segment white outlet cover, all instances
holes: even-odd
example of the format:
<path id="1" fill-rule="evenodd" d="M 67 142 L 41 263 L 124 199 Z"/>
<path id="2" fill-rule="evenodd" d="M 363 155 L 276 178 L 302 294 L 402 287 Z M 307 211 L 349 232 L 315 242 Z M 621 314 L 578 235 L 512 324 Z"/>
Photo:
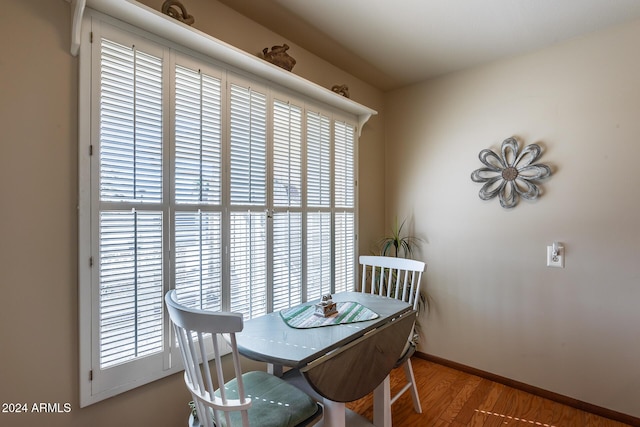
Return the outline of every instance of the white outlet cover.
<path id="1" fill-rule="evenodd" d="M 553 258 L 553 246 L 547 246 L 547 266 L 549 267 L 564 268 L 564 248 L 561 246 L 558 247 L 558 254 L 555 261 Z"/>

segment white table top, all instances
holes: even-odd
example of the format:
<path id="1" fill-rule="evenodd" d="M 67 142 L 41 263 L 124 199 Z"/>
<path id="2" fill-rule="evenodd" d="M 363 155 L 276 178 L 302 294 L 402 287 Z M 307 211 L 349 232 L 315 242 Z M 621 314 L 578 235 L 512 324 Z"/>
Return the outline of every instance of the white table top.
<path id="1" fill-rule="evenodd" d="M 344 292 L 333 295 L 333 301 L 355 301 L 376 312 L 380 316 L 372 320 L 347 324 L 326 326 L 306 329 L 298 329 L 288 326 L 282 318 L 279 312 L 274 312 L 260 317 L 245 321 L 243 331 L 237 335 L 237 340 L 239 352 L 248 358 L 269 363 L 297 368 L 301 368 L 329 352 L 344 345 L 377 328 L 403 313 L 411 310 L 411 306 L 407 303 L 395 299 L 357 292 Z"/>

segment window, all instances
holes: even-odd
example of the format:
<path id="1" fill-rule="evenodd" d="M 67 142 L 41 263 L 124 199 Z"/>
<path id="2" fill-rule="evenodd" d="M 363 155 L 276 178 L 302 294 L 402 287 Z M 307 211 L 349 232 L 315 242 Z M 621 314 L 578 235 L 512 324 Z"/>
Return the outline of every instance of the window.
<path id="1" fill-rule="evenodd" d="M 198 308 L 242 312 L 246 319 L 318 298 L 325 293 L 351 289 L 356 280 L 356 117 L 316 102 L 137 31 L 92 18 L 91 60 L 80 67 L 89 108 L 79 119 L 90 123 L 90 153 L 80 153 L 80 325 L 92 325 L 81 336 L 81 406 L 89 404 L 177 371 L 179 360 L 173 353 L 174 342 L 162 300 L 168 289 L 177 288 L 180 299 Z"/>

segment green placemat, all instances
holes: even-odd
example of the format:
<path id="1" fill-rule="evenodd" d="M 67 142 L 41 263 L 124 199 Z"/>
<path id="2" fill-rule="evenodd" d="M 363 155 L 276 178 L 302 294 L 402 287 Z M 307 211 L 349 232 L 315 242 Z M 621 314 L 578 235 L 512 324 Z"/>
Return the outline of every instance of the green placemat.
<path id="1" fill-rule="evenodd" d="M 319 316 L 315 314 L 315 305 L 313 304 L 295 307 L 289 309 L 281 310 L 280 313 L 284 321 L 290 326 L 296 328 L 309 328 L 352 323 L 370 320 L 378 318 L 378 314 L 364 306 L 356 302 L 336 302 L 337 313 L 327 317 Z"/>

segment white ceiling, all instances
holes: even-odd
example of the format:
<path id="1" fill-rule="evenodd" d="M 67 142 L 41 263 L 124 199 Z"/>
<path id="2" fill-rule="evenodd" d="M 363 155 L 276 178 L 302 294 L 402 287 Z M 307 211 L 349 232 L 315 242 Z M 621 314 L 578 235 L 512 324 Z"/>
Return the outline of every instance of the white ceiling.
<path id="1" fill-rule="evenodd" d="M 219 0 L 224 4 L 361 79 L 383 90 L 387 90 L 422 81 L 428 78 L 509 56 L 531 51 L 610 26 L 640 18 L 640 0 Z M 281 44 L 275 39 L 271 44 Z M 289 52 L 295 57 L 294 49 Z"/>

